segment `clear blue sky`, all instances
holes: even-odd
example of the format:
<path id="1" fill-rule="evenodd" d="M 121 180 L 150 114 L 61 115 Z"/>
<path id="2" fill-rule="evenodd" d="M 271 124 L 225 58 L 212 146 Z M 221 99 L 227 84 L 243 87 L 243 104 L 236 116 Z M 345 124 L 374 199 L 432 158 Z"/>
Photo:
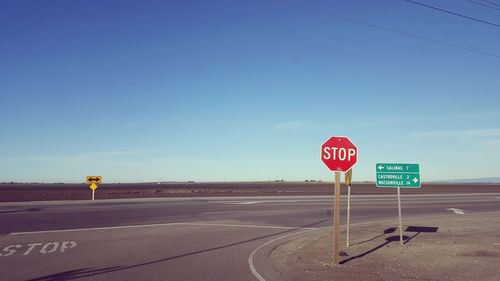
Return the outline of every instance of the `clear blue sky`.
<path id="1" fill-rule="evenodd" d="M 121 182 L 167 180 L 190 180 L 203 181 L 332 179 L 332 175 L 320 160 L 320 145 L 332 135 L 348 135 L 359 148 L 359 162 L 354 171 L 354 180 L 374 180 L 375 162 L 420 162 L 423 180 L 432 180 L 500 176 L 500 28 L 448 14 L 399 0 L 375 1 L 274 1 L 16 1 L 0 2 L 0 181 L 56 181 L 79 182 L 87 175 L 103 175 L 104 181 Z M 424 3 L 500 25 L 500 11 L 465 1 L 420 1 Z M 465 47 L 499 56 L 484 55 L 337 19 L 322 12 Z M 295 6 L 320 12 L 308 12 Z"/>

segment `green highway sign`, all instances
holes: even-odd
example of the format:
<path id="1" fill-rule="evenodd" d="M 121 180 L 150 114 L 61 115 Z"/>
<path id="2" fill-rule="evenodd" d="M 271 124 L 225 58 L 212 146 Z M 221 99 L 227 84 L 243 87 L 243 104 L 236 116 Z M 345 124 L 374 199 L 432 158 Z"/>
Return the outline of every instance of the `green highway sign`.
<path id="1" fill-rule="evenodd" d="M 420 179 L 419 164 L 394 163 L 376 163 L 376 187 L 390 187 L 413 188 L 420 188 L 421 186 Z"/>

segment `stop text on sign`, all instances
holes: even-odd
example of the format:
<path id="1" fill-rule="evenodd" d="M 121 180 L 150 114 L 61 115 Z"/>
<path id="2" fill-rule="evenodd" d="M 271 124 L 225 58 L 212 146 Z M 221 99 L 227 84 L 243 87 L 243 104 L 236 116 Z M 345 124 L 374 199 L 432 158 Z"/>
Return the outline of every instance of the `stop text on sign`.
<path id="1" fill-rule="evenodd" d="M 328 160 L 332 159 L 333 160 L 338 160 L 343 161 L 347 159 L 347 161 L 351 161 L 356 155 L 356 150 L 352 148 L 346 149 L 347 148 L 331 147 L 324 147 L 323 150 L 323 159 Z"/>
<path id="2" fill-rule="evenodd" d="M 358 151 L 356 145 L 352 143 L 350 139 L 346 137 L 337 136 L 333 136 L 326 141 L 321 147 L 321 159 L 326 166 L 332 171 L 339 172 L 346 172 L 352 168 L 357 162 L 358 155 Z"/>

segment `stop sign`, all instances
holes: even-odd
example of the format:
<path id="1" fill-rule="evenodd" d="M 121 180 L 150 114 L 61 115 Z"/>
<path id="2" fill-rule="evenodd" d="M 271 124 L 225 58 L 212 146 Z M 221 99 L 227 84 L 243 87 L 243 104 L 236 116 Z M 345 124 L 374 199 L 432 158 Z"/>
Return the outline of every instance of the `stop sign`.
<path id="1" fill-rule="evenodd" d="M 321 148 L 321 159 L 325 164 L 331 171 L 340 172 L 346 172 L 349 170 L 357 163 L 358 153 L 356 145 L 351 142 L 349 138 L 345 137 L 337 136 L 333 136 L 324 143 Z"/>

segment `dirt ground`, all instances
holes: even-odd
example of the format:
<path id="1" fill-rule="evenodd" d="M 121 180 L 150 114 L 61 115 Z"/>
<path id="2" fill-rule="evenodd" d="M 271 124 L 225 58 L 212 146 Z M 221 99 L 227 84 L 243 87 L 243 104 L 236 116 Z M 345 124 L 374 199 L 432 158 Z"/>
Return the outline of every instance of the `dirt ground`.
<path id="1" fill-rule="evenodd" d="M 96 191 L 96 199 L 139 198 L 164 197 L 190 197 L 213 196 L 262 196 L 285 195 L 333 195 L 333 183 L 321 182 L 225 182 L 221 183 L 213 182 L 207 183 L 187 182 L 185 183 L 160 183 L 112 184 L 103 183 Z M 0 187 L 0 202 L 32 201 L 49 200 L 89 200 L 91 192 L 87 184 L 35 184 L 13 183 L 2 183 Z M 500 192 L 500 185 L 484 185 L 463 184 L 459 185 L 431 184 L 425 184 L 419 189 L 402 189 L 402 194 L 453 193 L 488 192 Z M 374 184 L 366 183 L 354 183 L 352 187 L 352 194 L 394 194 L 394 188 L 376 188 Z M 347 189 L 343 187 L 342 194 L 346 194 Z"/>
<path id="2" fill-rule="evenodd" d="M 464 280 L 484 280 L 489 281 L 500 280 L 500 229 L 499 218 L 500 212 L 461 215 L 455 214 L 444 215 L 430 219 L 409 219 L 403 223 L 405 244 L 401 248 L 399 238 L 399 229 L 395 228 L 397 222 L 387 222 L 358 225 L 351 228 L 351 247 L 345 248 L 345 226 L 341 234 L 342 248 L 345 253 L 341 260 L 341 265 L 334 264 L 333 251 L 333 236 L 331 228 L 307 233 L 285 243 L 274 249 L 269 256 L 270 264 L 283 280 Z"/>

